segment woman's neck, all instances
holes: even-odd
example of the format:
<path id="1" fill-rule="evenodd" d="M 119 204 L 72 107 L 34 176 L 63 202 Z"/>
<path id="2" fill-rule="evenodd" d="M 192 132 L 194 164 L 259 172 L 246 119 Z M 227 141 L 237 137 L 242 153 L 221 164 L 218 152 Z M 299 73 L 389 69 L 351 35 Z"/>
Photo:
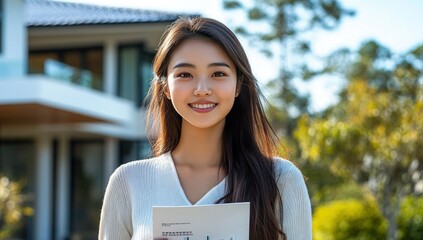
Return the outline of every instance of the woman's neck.
<path id="1" fill-rule="evenodd" d="M 221 159 L 222 139 L 223 128 L 224 126 L 224 121 L 210 128 L 203 129 L 195 127 L 183 120 L 181 130 L 181 136 L 178 145 L 171 153 L 176 165 L 185 165 L 194 168 L 202 168 L 219 167 Z"/>

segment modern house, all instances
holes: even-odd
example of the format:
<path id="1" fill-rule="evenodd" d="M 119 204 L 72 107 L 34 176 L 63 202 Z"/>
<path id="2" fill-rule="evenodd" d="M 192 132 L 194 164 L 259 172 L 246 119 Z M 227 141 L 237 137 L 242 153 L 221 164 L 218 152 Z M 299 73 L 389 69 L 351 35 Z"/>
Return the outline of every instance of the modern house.
<path id="1" fill-rule="evenodd" d="M 116 167 L 123 163 L 148 156 L 150 146 L 145 135 L 143 102 L 152 76 L 151 63 L 155 50 L 166 27 L 181 15 L 172 13 L 134 9 L 128 9 L 42 0 L 0 0 L 0 175 L 6 175 L 12 180 L 26 180 L 24 193 L 30 197 L 34 215 L 26 218 L 22 227 L 13 239 L 61 240 L 66 239 L 96 239 L 103 194 L 109 177 Z"/>

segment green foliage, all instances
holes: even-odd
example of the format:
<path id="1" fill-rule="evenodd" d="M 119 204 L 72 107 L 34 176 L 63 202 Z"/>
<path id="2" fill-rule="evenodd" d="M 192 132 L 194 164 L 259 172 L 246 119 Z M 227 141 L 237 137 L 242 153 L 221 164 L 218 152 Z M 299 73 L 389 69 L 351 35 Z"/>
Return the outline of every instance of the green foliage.
<path id="1" fill-rule="evenodd" d="M 401 213 L 398 220 L 399 228 L 399 240 L 418 240 L 423 239 L 423 198 L 411 197 L 407 197 L 403 202 L 401 208 Z"/>
<path id="2" fill-rule="evenodd" d="M 318 240 L 357 240 L 380 239 L 386 238 L 386 224 L 375 202 L 370 200 L 341 200 L 332 202 L 317 208 L 313 216 L 313 239 Z"/>
<path id="3" fill-rule="evenodd" d="M 413 161 L 423 162 L 423 139 L 419 136 L 423 136 L 423 115 L 422 86 L 417 80 L 421 78 L 421 69 L 411 65 L 405 67 L 402 61 L 392 69 L 384 70 L 388 72 L 403 72 L 383 80 L 383 86 L 372 83 L 375 77 L 372 73 L 383 70 L 367 63 L 368 59 L 375 59 L 389 56 L 389 54 L 380 54 L 382 47 L 375 47 L 374 43 L 364 45 L 360 52 L 360 58 L 357 63 L 353 63 L 351 67 L 355 68 L 358 64 L 365 65 L 368 70 L 367 74 L 360 72 L 361 76 L 356 75 L 343 93 L 343 100 L 336 106 L 330 110 L 322 118 L 311 118 L 305 115 L 299 121 L 295 136 L 299 141 L 303 157 L 312 161 L 324 161 L 330 164 L 334 173 L 350 175 L 354 173 L 365 171 L 369 174 L 379 172 L 384 167 L 391 167 L 399 171 L 407 172 Z M 402 177 L 393 172 L 391 177 Z M 390 86 L 387 90 L 384 86 Z M 367 166 L 363 170 L 363 165 Z"/>
<path id="4" fill-rule="evenodd" d="M 372 158 L 374 162 L 368 162 L 369 167 L 381 167 L 386 164 L 391 165 L 396 165 L 407 168 L 417 156 L 421 156 L 423 149 L 423 140 L 418 137 L 423 135 L 423 105 L 421 101 L 414 102 L 409 99 L 396 99 L 395 93 L 389 92 L 377 93 L 376 89 L 369 86 L 363 81 L 354 81 L 346 91 L 347 102 L 340 103 L 327 117 L 319 119 L 312 119 L 304 115 L 300 120 L 295 134 L 303 151 L 303 157 L 312 161 L 325 161 L 331 164 L 332 170 L 337 173 L 350 175 L 364 164 L 365 157 Z"/>
<path id="5" fill-rule="evenodd" d="M 25 196 L 21 194 L 23 183 L 21 182 L 12 182 L 6 177 L 0 175 L 0 239 L 6 239 L 12 235 L 16 230 L 18 230 L 22 223 L 22 217 L 32 215 L 34 211 L 29 207 L 25 205 L 27 200 Z"/>
<path id="6" fill-rule="evenodd" d="M 370 197 L 371 195 L 366 188 L 350 180 L 342 179 L 337 183 L 334 181 L 340 179 L 334 176 L 331 183 L 323 185 L 312 195 L 312 201 L 314 206 L 318 206 L 332 201 L 352 199 L 362 199 L 363 196 Z M 321 171 L 321 174 L 326 172 L 325 171 Z M 330 177 L 334 175 L 329 174 Z M 323 180 L 318 182 L 324 182 Z M 325 181 L 328 182 L 328 180 Z"/>
<path id="7" fill-rule="evenodd" d="M 227 9 L 237 9 L 242 7 L 242 4 L 241 3 L 237 1 L 227 0 L 228 1 L 224 1 L 224 8 Z"/>
<path id="8" fill-rule="evenodd" d="M 263 19 L 267 16 L 266 13 L 260 8 L 257 7 L 249 9 L 248 14 L 249 19 L 254 20 L 259 20 Z"/>
<path id="9" fill-rule="evenodd" d="M 280 58 L 281 65 L 276 67 L 280 73 L 277 79 L 271 80 L 268 88 L 274 90 L 272 95 L 267 96 L 275 101 L 271 108 L 283 112 L 283 114 L 276 115 L 272 115 L 272 123 L 278 122 L 282 124 L 274 124 L 274 126 L 277 132 L 284 132 L 283 137 L 288 138 L 292 137 L 293 128 L 290 128 L 296 121 L 300 114 L 308 111 L 309 101 L 309 97 L 301 94 L 293 83 L 293 79 L 303 78 L 307 79 L 320 73 L 312 70 L 301 60 L 302 67 L 295 67 L 293 62 L 288 63 L 285 58 L 293 53 L 301 55 L 303 60 L 305 55 L 310 53 L 311 49 L 310 43 L 304 33 L 317 28 L 332 29 L 338 25 L 344 17 L 354 15 L 353 11 L 346 9 L 341 5 L 339 0 L 322 1 L 318 0 L 256 0 L 248 2 L 246 1 L 224 0 L 223 5 L 225 9 L 233 11 L 236 10 L 243 11 L 246 17 L 249 21 L 248 25 L 234 26 L 235 32 L 244 36 L 248 39 L 251 45 L 257 47 L 265 56 L 270 57 L 275 56 Z"/>
<path id="10" fill-rule="evenodd" d="M 299 143 L 302 157 L 313 164 L 320 162 L 327 165 L 334 175 L 346 178 L 351 175 L 357 182 L 366 182 L 370 188 L 381 209 L 384 216 L 388 221 L 388 236 L 393 236 L 396 230 L 396 220 L 399 212 L 400 202 L 404 196 L 413 193 L 415 186 L 423 177 L 423 102 L 423 60 L 420 56 L 420 47 L 401 55 L 395 55 L 384 47 L 373 41 L 365 42 L 355 56 L 345 57 L 346 52 L 342 52 L 342 58 L 351 61 L 344 64 L 340 64 L 348 82 L 346 89 L 341 93 L 341 101 L 320 116 L 314 116 L 304 115 L 299 121 L 294 134 Z"/>
<path id="11" fill-rule="evenodd" d="M 377 204 L 373 198 L 365 198 L 364 200 L 356 199 L 341 200 L 335 201 L 319 206 L 316 210 L 313 216 L 313 239 L 318 240 L 355 240 L 378 239 L 382 239 L 386 238 L 386 231 L 387 225 L 379 209 Z M 399 240 L 418 240 L 423 239 L 423 198 L 411 197 L 406 197 L 401 205 L 401 213 L 398 218 L 399 226 L 398 232 Z"/>
<path id="12" fill-rule="evenodd" d="M 313 0 L 291 0 L 287 1 L 277 0 L 254 0 L 252 6 L 246 6 L 239 1 L 229 0 L 225 0 L 223 3 L 224 8 L 228 10 L 240 9 L 246 12 L 249 20 L 260 22 L 264 22 L 271 27 L 267 31 L 254 33 L 257 37 L 269 36 L 273 36 L 272 40 L 280 41 L 280 40 L 297 37 L 301 33 L 319 27 L 327 29 L 331 29 L 336 26 L 344 16 L 349 16 L 354 15 L 354 12 L 343 7 L 338 0 L 325 1 Z"/>

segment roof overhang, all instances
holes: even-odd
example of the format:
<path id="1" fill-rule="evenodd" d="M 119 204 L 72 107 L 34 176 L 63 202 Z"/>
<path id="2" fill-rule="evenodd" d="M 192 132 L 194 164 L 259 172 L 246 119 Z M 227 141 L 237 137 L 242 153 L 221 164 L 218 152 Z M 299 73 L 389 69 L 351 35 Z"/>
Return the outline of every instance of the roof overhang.
<path id="1" fill-rule="evenodd" d="M 0 104 L 0 123 L 3 124 L 59 124 L 57 123 L 63 124 L 83 122 L 108 122 L 107 120 L 100 118 L 89 116 L 75 112 L 64 110 L 59 108 L 55 108 L 44 104 L 38 103 L 15 103 L 11 104 Z"/>
<path id="2" fill-rule="evenodd" d="M 129 43 L 143 43 L 147 48 L 152 50 L 156 48 L 164 31 L 171 22 L 164 22 L 160 23 L 145 23 L 123 24 L 97 25 L 71 26 L 32 27 L 28 28 L 28 44 L 30 50 L 62 48 L 66 47 L 71 48 L 82 46 L 89 46 L 104 45 L 110 42 L 122 44 Z"/>
<path id="3" fill-rule="evenodd" d="M 126 124 L 132 122 L 136 109 L 132 102 L 112 96 L 106 94 L 98 91 L 85 88 L 71 83 L 61 82 L 55 79 L 51 79 L 44 76 L 35 76 L 22 79 L 0 80 L 0 124 L 53 124 L 76 123 L 99 123 Z"/>

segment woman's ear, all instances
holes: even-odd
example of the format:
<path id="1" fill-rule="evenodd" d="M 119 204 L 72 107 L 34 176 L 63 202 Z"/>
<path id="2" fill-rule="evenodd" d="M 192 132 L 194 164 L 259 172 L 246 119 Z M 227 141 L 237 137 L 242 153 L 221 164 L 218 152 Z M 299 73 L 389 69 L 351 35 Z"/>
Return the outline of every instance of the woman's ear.
<path id="1" fill-rule="evenodd" d="M 244 78 L 240 77 L 237 82 L 236 87 L 236 93 L 235 97 L 238 97 L 240 93 L 243 80 L 243 79 Z"/>
<path id="2" fill-rule="evenodd" d="M 165 77 L 161 77 L 160 80 L 161 83 L 164 90 L 164 95 L 165 93 L 166 98 L 170 100 L 171 98 L 169 89 L 167 84 L 166 79 Z"/>
<path id="3" fill-rule="evenodd" d="M 171 100 L 171 98 L 169 90 L 167 86 L 165 86 L 164 91 L 164 93 L 167 99 Z"/>

